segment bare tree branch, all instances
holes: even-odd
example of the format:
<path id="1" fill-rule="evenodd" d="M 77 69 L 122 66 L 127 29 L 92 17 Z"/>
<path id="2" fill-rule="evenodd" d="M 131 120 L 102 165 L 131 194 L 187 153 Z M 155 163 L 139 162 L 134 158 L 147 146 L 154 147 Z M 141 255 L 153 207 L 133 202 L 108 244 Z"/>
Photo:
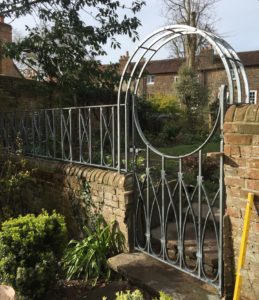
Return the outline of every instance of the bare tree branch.
<path id="1" fill-rule="evenodd" d="M 214 27 L 216 19 L 215 17 L 214 10 L 215 4 L 221 0 L 163 0 L 164 6 L 164 15 L 167 19 L 167 23 L 174 24 L 183 24 L 195 27 L 206 30 L 211 32 L 215 32 L 215 27 Z M 179 54 L 183 53 L 186 58 L 187 63 L 190 67 L 194 67 L 195 63 L 195 57 L 198 51 L 207 44 L 205 40 L 201 37 L 198 37 L 194 35 L 188 35 L 183 38 L 183 45 L 181 45 L 181 39 L 172 42 L 172 52 L 178 57 L 182 56 Z"/>

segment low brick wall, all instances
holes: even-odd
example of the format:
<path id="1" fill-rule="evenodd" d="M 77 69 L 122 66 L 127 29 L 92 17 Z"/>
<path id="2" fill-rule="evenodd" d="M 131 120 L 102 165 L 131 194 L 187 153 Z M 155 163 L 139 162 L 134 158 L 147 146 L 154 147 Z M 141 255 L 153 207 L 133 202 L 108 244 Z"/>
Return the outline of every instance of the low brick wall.
<path id="1" fill-rule="evenodd" d="M 247 105 L 237 106 L 233 105 L 228 110 L 225 117 L 224 129 L 225 151 L 225 175 L 226 197 L 226 212 L 224 220 L 224 240 L 225 284 L 227 294 L 230 298 L 233 290 L 235 270 L 237 263 L 239 252 L 248 192 L 252 192 L 256 194 L 255 204 L 253 208 L 247 251 L 245 267 L 242 273 L 243 277 L 242 290 L 241 294 L 244 299 L 249 299 L 253 300 L 258 299 L 259 295 L 259 226 L 258 207 L 257 203 L 259 194 L 259 105 Z"/>
<path id="2" fill-rule="evenodd" d="M 132 223 L 131 218 L 131 210 L 133 191 L 133 178 L 131 174 L 120 174 L 114 171 L 104 170 L 78 164 L 60 163 L 60 162 L 29 158 L 28 163 L 29 167 L 35 170 L 31 179 L 22 192 L 22 198 L 26 200 L 26 204 L 32 212 L 37 213 L 43 208 L 49 211 L 56 210 L 64 215 L 66 219 L 71 237 L 77 237 L 81 235 L 81 224 L 86 218 L 87 209 L 83 199 L 86 191 L 84 187 L 86 183 L 89 184 L 90 194 L 92 202 L 95 207 L 94 212 L 99 211 L 108 223 L 114 220 L 118 222 L 119 228 L 125 236 L 127 248 L 130 248 L 132 243 L 130 239 L 133 236 L 131 230 Z"/>

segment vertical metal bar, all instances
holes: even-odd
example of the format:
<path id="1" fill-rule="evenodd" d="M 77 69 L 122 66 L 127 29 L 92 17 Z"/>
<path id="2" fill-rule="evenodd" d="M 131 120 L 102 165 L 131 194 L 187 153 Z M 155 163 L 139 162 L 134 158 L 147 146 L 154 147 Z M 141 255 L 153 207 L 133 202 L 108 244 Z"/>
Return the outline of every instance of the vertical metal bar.
<path id="1" fill-rule="evenodd" d="M 128 142 L 129 134 L 128 136 L 129 126 L 129 121 L 128 123 L 129 116 L 129 112 L 128 105 L 129 107 L 128 101 L 128 97 L 127 97 L 125 105 L 125 129 L 124 127 L 125 133 L 125 150 L 124 148 L 125 156 L 125 170 L 127 173 L 128 169 Z"/>
<path id="2" fill-rule="evenodd" d="M 100 155 L 101 153 L 100 163 L 101 167 L 103 164 L 103 118 L 102 120 L 103 114 L 103 109 L 104 108 L 100 107 Z"/>
<path id="3" fill-rule="evenodd" d="M 182 160 L 183 159 L 179 158 L 179 170 L 178 175 L 179 193 L 179 238 L 178 242 L 179 258 L 179 264 L 180 268 L 182 268 L 183 258 L 183 243 L 182 222 L 182 175 L 183 177 L 182 170 Z"/>
<path id="4" fill-rule="evenodd" d="M 48 119 L 48 114 L 47 116 L 48 111 L 46 110 L 44 111 L 45 125 L 45 132 L 46 138 L 45 136 L 46 144 L 45 146 L 46 150 L 46 156 L 50 156 L 49 148 L 49 144 L 48 129 L 48 123 L 47 125 Z"/>
<path id="5" fill-rule="evenodd" d="M 91 108 L 88 108 L 89 117 L 88 120 L 89 124 L 88 125 L 89 129 L 88 127 L 89 132 L 88 130 L 89 134 L 88 135 L 89 144 L 88 146 L 89 148 L 89 161 L 91 165 L 92 161 L 92 134 L 91 129 L 92 131 L 91 126 Z"/>
<path id="6" fill-rule="evenodd" d="M 135 95 L 132 95 L 132 111 L 131 109 L 132 113 L 131 117 L 132 125 L 132 160 L 133 168 L 133 172 L 135 172 L 135 159 L 136 153 L 135 148 L 136 150 L 135 139 L 135 134 L 136 134 L 135 130 L 136 130 L 134 117 L 135 111 Z M 134 177 L 135 179 L 135 176 Z"/>
<path id="7" fill-rule="evenodd" d="M 34 122 L 35 122 L 34 118 L 35 118 L 33 111 L 32 114 L 32 128 L 33 142 L 33 155 L 35 155 L 35 129 L 34 124 L 35 126 Z"/>
<path id="8" fill-rule="evenodd" d="M 197 252 L 198 268 L 198 277 L 201 278 L 202 260 L 203 262 L 202 251 L 202 232 L 201 234 L 202 228 L 201 224 L 202 220 L 202 203 L 201 194 L 202 174 L 202 152 L 203 151 L 199 150 L 199 158 L 198 156 L 199 161 L 198 165 L 199 171 L 197 180 L 198 182 L 198 246 Z"/>
<path id="9" fill-rule="evenodd" d="M 224 209 L 223 205 L 223 201 L 224 195 L 223 197 L 224 181 L 224 173 L 223 175 L 224 169 L 224 165 L 223 156 L 220 156 L 220 177 L 219 181 L 220 189 L 219 198 L 220 196 L 219 203 L 220 214 L 219 227 L 219 253 L 218 257 L 219 279 L 219 291 L 222 296 L 223 293 L 223 209 Z M 223 134 L 224 116 L 224 102 L 225 98 L 226 86 L 222 85 L 220 89 L 220 152 L 223 153 L 224 151 L 224 138 Z"/>
<path id="10" fill-rule="evenodd" d="M 74 160 L 73 159 L 72 144 L 72 122 L 71 109 L 69 109 L 69 140 L 68 138 L 69 142 L 69 149 L 70 161 Z"/>
<path id="11" fill-rule="evenodd" d="M 79 108 L 78 111 L 78 124 L 79 128 L 78 126 L 79 132 L 78 130 L 79 136 L 79 161 L 82 162 L 82 140 L 81 125 L 81 108 Z"/>
<path id="12" fill-rule="evenodd" d="M 53 123 L 52 121 L 53 127 L 53 131 L 52 129 L 53 135 L 53 150 L 54 158 L 56 158 L 56 127 L 55 123 L 56 125 L 55 118 L 55 112 L 53 109 L 52 113 Z"/>
<path id="13" fill-rule="evenodd" d="M 60 112 L 61 128 L 61 154 L 63 160 L 64 158 L 64 134 L 63 129 L 64 131 L 63 126 L 63 111 L 61 108 Z"/>
<path id="14" fill-rule="evenodd" d="M 120 120 L 121 116 L 120 115 L 120 90 L 118 94 L 117 111 L 117 151 L 118 167 L 118 172 L 122 171 L 121 170 L 121 151 L 120 147 L 121 139 L 120 134 L 121 136 Z"/>
<path id="15" fill-rule="evenodd" d="M 41 129 L 41 113 L 42 112 L 38 111 L 38 125 L 39 123 L 38 129 L 38 133 L 37 131 L 38 135 L 38 154 L 41 153 L 42 138 Z"/>
<path id="16" fill-rule="evenodd" d="M 147 144 L 146 146 L 146 174 L 147 178 L 146 180 L 147 184 L 146 203 L 147 203 L 146 210 L 146 229 L 147 247 L 147 252 L 150 253 L 150 216 L 149 217 L 150 209 L 150 199 L 149 195 L 150 183 L 150 177 L 149 158 L 149 148 Z"/>
<path id="17" fill-rule="evenodd" d="M 166 245 L 166 241 L 165 230 L 166 226 L 165 221 L 165 158 L 163 154 L 162 156 L 161 172 L 161 176 L 162 200 L 162 214 L 161 227 L 162 225 L 161 231 L 161 235 L 162 253 L 162 257 L 163 261 L 165 259 Z"/>
<path id="18" fill-rule="evenodd" d="M 114 105 L 112 108 L 112 166 L 115 167 L 115 122 L 114 109 Z"/>

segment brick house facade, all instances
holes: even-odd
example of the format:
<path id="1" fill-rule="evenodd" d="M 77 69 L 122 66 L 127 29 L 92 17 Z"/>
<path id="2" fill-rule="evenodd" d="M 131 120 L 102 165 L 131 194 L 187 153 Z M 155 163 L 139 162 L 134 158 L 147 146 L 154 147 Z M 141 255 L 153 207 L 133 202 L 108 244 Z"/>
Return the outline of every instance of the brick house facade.
<path id="1" fill-rule="evenodd" d="M 176 59 L 153 60 L 148 63 L 146 70 L 146 75 L 143 79 L 140 85 L 139 92 L 147 98 L 150 98 L 156 94 L 162 94 L 164 95 L 173 94 L 175 89 L 175 84 L 178 79 L 178 71 L 184 60 L 176 58 Z M 213 49 L 203 49 L 197 59 L 199 81 L 210 88 L 212 101 L 217 97 L 219 85 L 227 83 L 227 79 L 224 67 L 218 55 L 215 55 Z M 259 98 L 259 50 L 255 51 L 250 51 L 237 53 L 243 64 L 248 78 L 250 93 L 250 103 L 259 103 L 258 96 Z M 119 63 L 119 70 L 122 71 L 129 57 L 127 52 L 126 56 L 121 56 Z"/>
<path id="2" fill-rule="evenodd" d="M 7 58 L 1 58 L 0 56 L 0 76 L 5 76 L 21 78 L 23 77 L 18 69 L 12 60 L 13 59 Z M 12 42 L 12 27 L 8 24 L 4 23 L 4 17 L 2 16 L 0 16 L 0 46 L 2 42 Z"/>

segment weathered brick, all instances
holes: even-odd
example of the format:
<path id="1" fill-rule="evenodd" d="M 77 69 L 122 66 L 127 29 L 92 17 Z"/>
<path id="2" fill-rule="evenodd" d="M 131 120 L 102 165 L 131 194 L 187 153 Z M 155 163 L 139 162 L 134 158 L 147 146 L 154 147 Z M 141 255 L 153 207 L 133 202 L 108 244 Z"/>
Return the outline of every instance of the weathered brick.
<path id="1" fill-rule="evenodd" d="M 246 181 L 247 189 L 254 191 L 259 191 L 259 180 L 248 180 Z"/>
<path id="2" fill-rule="evenodd" d="M 230 217 L 239 218 L 241 217 L 241 212 L 239 208 L 235 207 L 228 207 L 226 210 L 226 212 Z"/>
<path id="3" fill-rule="evenodd" d="M 245 134 L 259 134 L 259 124 L 257 123 L 253 124 L 249 124 L 245 123 L 246 124 L 241 124 L 235 125 L 236 129 L 236 131 L 234 132 Z"/>
<path id="4" fill-rule="evenodd" d="M 230 186 L 234 186 L 245 187 L 245 179 L 238 177 L 226 176 L 225 179 L 225 185 Z"/>
<path id="5" fill-rule="evenodd" d="M 252 142 L 252 135 L 234 134 L 228 134 L 226 135 L 225 136 L 225 143 L 229 144 L 240 145 L 250 145 Z"/>
<path id="6" fill-rule="evenodd" d="M 234 116 L 233 121 L 242 121 L 246 118 L 245 117 L 247 110 L 248 106 L 246 105 L 242 105 L 237 107 L 236 108 Z"/>
<path id="7" fill-rule="evenodd" d="M 225 123 L 228 122 L 232 122 L 233 120 L 236 108 L 236 105 L 231 105 L 228 109 L 225 115 Z"/>
<path id="8" fill-rule="evenodd" d="M 235 123 L 224 123 L 224 127 L 223 129 L 225 134 L 228 133 L 235 133 L 239 132 L 238 127 L 239 126 Z"/>
<path id="9" fill-rule="evenodd" d="M 259 146 L 253 146 L 252 148 L 251 157 L 257 158 L 258 156 L 259 158 Z"/>
<path id="10" fill-rule="evenodd" d="M 245 121 L 248 122 L 256 122 L 257 113 L 258 109 L 258 106 L 256 105 L 249 105 L 247 109 L 246 115 L 245 117 Z"/>
<path id="11" fill-rule="evenodd" d="M 250 168 L 259 168 L 259 159 L 254 158 L 252 159 L 247 159 L 247 167 Z"/>
<path id="12" fill-rule="evenodd" d="M 247 173 L 247 178 L 252 179 L 254 179 L 259 180 L 259 169 L 249 169 Z"/>

